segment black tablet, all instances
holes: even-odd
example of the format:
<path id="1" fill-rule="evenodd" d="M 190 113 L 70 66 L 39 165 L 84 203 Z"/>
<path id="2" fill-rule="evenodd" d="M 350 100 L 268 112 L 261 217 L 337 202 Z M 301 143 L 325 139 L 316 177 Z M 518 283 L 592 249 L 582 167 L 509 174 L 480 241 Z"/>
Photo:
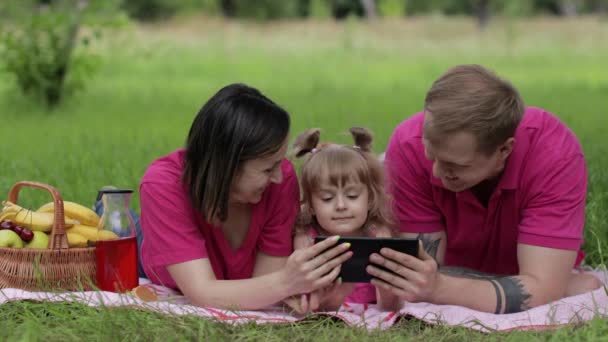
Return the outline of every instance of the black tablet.
<path id="1" fill-rule="evenodd" d="M 382 248 L 388 248 L 417 257 L 418 255 L 419 244 L 418 239 L 390 238 L 354 237 L 341 237 L 338 243 L 343 243 L 347 242 L 351 244 L 350 249 L 353 253 L 352 257 L 342 264 L 340 275 L 343 282 L 357 283 L 370 282 L 372 276 L 366 272 L 366 268 L 370 263 L 369 258 L 372 253 L 379 253 Z M 319 242 L 327 238 L 326 236 L 316 236 L 315 243 Z M 376 267 L 383 268 L 381 267 L 376 265 Z"/>

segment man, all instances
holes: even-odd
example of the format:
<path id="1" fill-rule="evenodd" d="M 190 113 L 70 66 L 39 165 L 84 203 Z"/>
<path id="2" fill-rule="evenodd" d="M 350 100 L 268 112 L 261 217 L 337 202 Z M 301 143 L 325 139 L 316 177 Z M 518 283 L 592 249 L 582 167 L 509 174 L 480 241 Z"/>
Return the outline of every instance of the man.
<path id="1" fill-rule="evenodd" d="M 408 301 L 423 301 L 464 306 L 477 310 L 497 313 L 514 313 L 561 298 L 598 288 L 601 284 L 596 278 L 571 271 L 582 261 L 584 254 L 580 249 L 583 239 L 584 214 L 587 177 L 583 152 L 574 134 L 554 116 L 540 108 L 526 107 L 517 91 L 511 84 L 479 65 L 463 65 L 452 68 L 434 82 L 426 96 L 424 110 L 401 123 L 391 137 L 385 159 L 390 191 L 394 201 L 395 216 L 404 237 L 419 238 L 425 246 L 418 259 L 386 248 L 370 258 L 371 262 L 389 268 L 394 274 L 369 265 L 368 272 L 375 277 L 374 284 L 386 288 Z"/>

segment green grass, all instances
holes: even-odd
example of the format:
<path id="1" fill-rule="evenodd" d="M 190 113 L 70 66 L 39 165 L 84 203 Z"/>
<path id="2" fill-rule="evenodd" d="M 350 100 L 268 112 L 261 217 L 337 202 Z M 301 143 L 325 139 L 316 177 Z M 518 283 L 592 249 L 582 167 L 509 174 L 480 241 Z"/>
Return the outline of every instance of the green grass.
<path id="1" fill-rule="evenodd" d="M 517 85 L 527 104 L 546 108 L 567 123 L 578 136 L 586 153 L 589 172 L 585 243 L 591 265 L 605 264 L 608 257 L 608 146 L 603 138 L 608 125 L 608 67 L 608 23 L 590 17 L 567 20 L 541 19 L 513 22 L 496 19 L 486 32 L 477 32 L 473 22 L 463 18 L 450 19 L 436 18 L 379 21 L 374 23 L 282 22 L 265 25 L 237 22 L 225 23 L 212 18 L 186 18 L 161 26 L 135 26 L 111 35 L 96 48 L 103 61 L 100 72 L 87 84 L 87 88 L 50 113 L 15 90 L 12 77 L 0 74 L 0 199 L 17 180 L 32 179 L 58 187 L 65 199 L 91 205 L 99 187 L 108 184 L 136 189 L 147 165 L 154 159 L 181 146 L 197 109 L 220 87 L 231 82 L 243 82 L 257 87 L 291 112 L 294 133 L 310 127 L 323 127 L 322 140 L 348 142 L 347 128 L 360 124 L 375 131 L 375 150 L 383 150 L 395 125 L 421 109 L 424 96 L 432 81 L 453 64 L 478 63 L 491 68 Z M 143 340 L 207 338 L 305 340 L 313 336 L 321 340 L 382 338 L 393 339 L 481 339 L 487 336 L 461 328 L 431 327 L 407 320 L 388 331 L 369 333 L 326 320 L 295 325 L 227 326 L 192 317 L 169 317 L 125 309 L 96 309 L 70 304 L 10 303 L 0 308 L 0 339 L 90 340 Z M 563 328 L 553 332 L 500 334 L 490 336 L 498 340 L 541 339 L 593 339 L 607 334 L 607 321 L 599 319 L 577 328 Z M 25 206 L 36 207 L 50 199 L 38 190 L 25 189 L 19 201 Z M 139 208 L 137 193 L 132 200 L 133 207 Z"/>

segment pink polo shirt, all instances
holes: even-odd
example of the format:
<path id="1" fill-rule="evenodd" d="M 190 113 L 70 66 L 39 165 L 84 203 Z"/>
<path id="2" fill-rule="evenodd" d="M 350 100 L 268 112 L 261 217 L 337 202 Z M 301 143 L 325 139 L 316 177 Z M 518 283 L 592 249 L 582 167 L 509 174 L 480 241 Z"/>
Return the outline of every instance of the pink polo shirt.
<path id="1" fill-rule="evenodd" d="M 289 256 L 293 249 L 292 231 L 299 204 L 299 190 L 297 178 L 292 164 L 284 159 L 281 165 L 284 179 L 281 184 L 270 184 L 263 194 L 259 203 L 253 205 L 249 230 L 245 239 L 239 249 L 233 249 L 224 236 L 222 230 L 206 222 L 200 213 L 191 206 L 186 189 L 181 180 L 184 162 L 185 150 L 181 149 L 174 152 L 153 162 L 144 174 L 140 187 L 141 209 L 141 224 L 144 238 L 141 249 L 141 257 L 144 270 L 152 282 L 174 288 L 178 287 L 166 269 L 170 265 L 203 258 L 208 258 L 212 266 L 216 279 L 237 279 L 250 278 L 253 272 L 257 253 L 261 251 L 271 256 Z"/>
<path id="2" fill-rule="evenodd" d="M 577 266 L 585 255 L 580 249 L 583 239 L 584 216 L 587 175 L 582 149 L 574 134 L 553 115 L 541 109 L 529 107 L 516 131 L 514 149 L 508 159 L 502 176 L 486 208 L 477 199 L 470 190 L 455 193 L 444 188 L 440 180 L 432 175 L 432 161 L 426 160 L 422 140 L 423 113 L 419 113 L 401 123 L 392 134 L 386 153 L 386 160 L 389 188 L 394 200 L 394 208 L 402 232 L 428 233 L 445 230 L 448 238 L 445 259 L 445 265 L 466 267 L 484 272 L 499 274 L 518 274 L 517 243 L 567 250 L 578 250 Z"/>

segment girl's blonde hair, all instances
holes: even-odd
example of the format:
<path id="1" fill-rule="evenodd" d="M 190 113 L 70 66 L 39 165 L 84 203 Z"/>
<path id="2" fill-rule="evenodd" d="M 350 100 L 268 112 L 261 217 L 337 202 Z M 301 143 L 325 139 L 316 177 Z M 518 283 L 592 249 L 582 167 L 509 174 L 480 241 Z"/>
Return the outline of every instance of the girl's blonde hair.
<path id="1" fill-rule="evenodd" d="M 307 159 L 302 164 L 300 173 L 302 202 L 300 214 L 296 224 L 296 230 L 300 230 L 311 225 L 316 228 L 321 228 L 316 220 L 311 214 L 311 202 L 312 194 L 320 189 L 322 181 L 327 180 L 334 186 L 343 186 L 349 182 L 359 182 L 367 186 L 369 197 L 368 217 L 365 228 L 375 225 L 393 228 L 393 222 L 387 195 L 384 190 L 384 172 L 382 162 L 371 152 L 372 134 L 366 128 L 354 127 L 349 130 L 354 140 L 354 146 L 329 143 L 319 144 L 320 129 L 310 129 L 297 136 L 293 146 L 293 152 L 296 157 L 302 157 L 307 155 Z"/>

